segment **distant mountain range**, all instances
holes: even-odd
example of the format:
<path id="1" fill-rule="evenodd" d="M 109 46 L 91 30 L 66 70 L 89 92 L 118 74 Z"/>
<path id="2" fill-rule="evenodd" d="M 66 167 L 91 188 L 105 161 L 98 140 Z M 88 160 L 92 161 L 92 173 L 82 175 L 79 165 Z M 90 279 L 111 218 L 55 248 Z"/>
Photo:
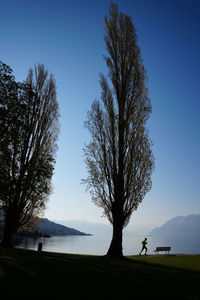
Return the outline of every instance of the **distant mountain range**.
<path id="1" fill-rule="evenodd" d="M 55 235 L 80 235 L 84 236 L 88 235 L 103 236 L 108 235 L 112 238 L 112 226 L 108 224 L 96 223 L 90 222 L 85 220 L 51 221 L 46 218 L 42 218 L 38 224 L 28 228 L 18 235 L 33 237 L 45 236 L 48 237 Z M 164 225 L 155 228 L 155 225 L 128 225 L 124 230 L 124 236 L 133 235 L 148 235 L 152 236 L 175 237 L 177 236 L 182 237 L 200 238 L 200 214 L 192 214 L 194 215 L 182 216 L 178 216 L 169 220 Z M 0 227 L 0 236 L 2 233 L 2 221 Z"/>
<path id="2" fill-rule="evenodd" d="M 178 216 L 168 221 L 163 225 L 152 230 L 150 234 L 152 236 L 172 236 L 189 237 L 193 238 L 198 237 L 199 239 L 200 233 L 200 215 L 198 214 L 191 214 L 193 215 L 183 216 Z"/>
<path id="3" fill-rule="evenodd" d="M 187 236 L 193 238 L 200 237 L 200 214 L 194 214 L 186 216 L 178 216 L 169 220 L 163 225 L 159 227 L 155 227 L 157 226 L 152 224 L 144 225 L 135 225 L 129 224 L 124 230 L 124 236 L 137 235 L 142 235 L 174 237 L 178 236 L 183 237 Z M 96 236 L 97 235 L 99 236 L 108 235 L 112 236 L 112 226 L 108 224 L 95 223 L 84 220 L 73 220 L 69 221 L 56 221 L 61 224 L 72 227 L 74 227 L 85 232 L 89 232 Z"/>
<path id="4" fill-rule="evenodd" d="M 76 228 L 76 229 L 84 232 L 88 232 L 95 236 L 97 235 L 112 234 L 112 226 L 109 224 L 98 223 L 92 222 L 85 220 L 59 220 L 55 220 L 56 223 L 59 223 L 68 227 Z"/>
<path id="5" fill-rule="evenodd" d="M 19 233 L 15 234 L 15 236 L 19 236 L 34 237 L 34 238 L 43 236 L 44 237 L 50 237 L 54 235 L 62 236 L 67 235 L 74 235 L 85 236 L 92 235 L 89 233 L 85 233 L 76 229 L 59 224 L 56 223 L 51 221 L 46 218 L 41 218 L 35 223 L 37 224 L 30 225 L 25 229 Z M 3 220 L 2 218 L 0 225 L 0 236 L 2 235 L 3 229 Z"/>
<path id="6" fill-rule="evenodd" d="M 98 223 L 92 222 L 85 220 L 67 220 L 59 221 L 61 220 L 57 221 L 54 221 L 66 226 L 73 227 L 74 227 L 85 232 L 90 232 L 92 235 L 99 236 L 109 235 L 111 239 L 112 235 L 112 226 L 109 224 Z M 151 224 L 143 225 L 135 225 L 129 224 L 124 230 L 123 234 L 125 235 L 123 236 L 134 235 L 148 235 L 156 225 Z"/>

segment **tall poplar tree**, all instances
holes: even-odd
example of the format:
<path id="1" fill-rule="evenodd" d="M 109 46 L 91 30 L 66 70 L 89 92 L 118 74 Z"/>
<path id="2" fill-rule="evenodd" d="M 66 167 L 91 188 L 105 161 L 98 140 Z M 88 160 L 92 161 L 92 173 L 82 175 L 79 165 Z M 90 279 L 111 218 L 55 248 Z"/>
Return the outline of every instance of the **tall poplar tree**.
<path id="1" fill-rule="evenodd" d="M 52 75 L 49 76 L 43 65 L 36 65 L 34 71 L 30 69 L 26 82 L 22 83 L 16 83 L 11 69 L 3 63 L 0 63 L 0 207 L 4 216 L 4 232 L 2 241 L 2 245 L 11 247 L 13 235 L 19 227 L 27 223 L 32 216 L 45 208 L 45 204 L 51 191 L 51 176 L 52 178 L 55 163 L 56 145 L 59 129 L 59 121 L 58 123 L 59 111 L 56 95 L 56 87 L 55 80 Z"/>
<path id="2" fill-rule="evenodd" d="M 88 118 L 85 124 L 91 135 L 91 142 L 84 149 L 85 159 L 88 172 L 88 178 L 84 180 L 91 192 L 92 198 L 95 204 L 103 208 L 105 215 L 113 226 L 113 234 L 112 239 L 107 255 L 119 257 L 123 257 L 122 240 L 123 229 L 128 223 L 132 213 L 142 201 L 145 195 L 152 187 L 151 177 L 154 167 L 154 159 L 151 148 L 151 143 L 146 124 L 152 109 L 148 94 L 146 73 L 143 64 L 140 50 L 137 43 L 137 37 L 135 28 L 129 16 L 123 13 L 119 13 L 117 5 L 112 3 L 109 9 L 109 16 L 105 18 L 105 41 L 108 54 L 105 58 L 108 69 L 108 80 L 104 75 L 100 74 L 100 83 L 102 91 L 101 96 L 101 101 L 94 100 L 91 110 L 88 113 Z"/>

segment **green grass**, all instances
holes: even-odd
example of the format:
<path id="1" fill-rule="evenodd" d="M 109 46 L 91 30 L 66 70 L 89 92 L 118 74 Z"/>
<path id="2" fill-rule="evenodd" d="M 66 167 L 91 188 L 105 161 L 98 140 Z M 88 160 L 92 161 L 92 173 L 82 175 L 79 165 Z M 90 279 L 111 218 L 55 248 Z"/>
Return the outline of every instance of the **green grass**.
<path id="1" fill-rule="evenodd" d="M 164 256 L 160 255 L 162 256 L 132 256 L 131 258 L 138 261 L 142 261 L 147 263 L 163 265 L 168 267 L 184 269 L 185 270 L 196 271 L 200 272 L 200 255 L 193 255 L 195 256 L 187 255 L 180 255 L 182 256 L 174 255 Z"/>
<path id="2" fill-rule="evenodd" d="M 46 252 L 39 253 L 35 251 L 19 249 L 7 249 L 0 248 L 0 295 L 5 294 L 7 299 L 67 299 L 107 299 L 111 297 L 138 299 L 146 299 L 152 297 L 152 299 L 193 299 L 200 299 L 200 291 L 199 287 L 200 279 L 200 274 L 195 266 L 195 260 L 199 265 L 199 257 L 194 256 L 191 261 L 185 259 L 185 257 L 176 257 L 177 261 L 171 257 L 160 257 L 156 262 L 156 257 L 152 259 L 149 257 L 132 257 L 121 260 L 111 259 L 101 256 L 63 254 Z M 179 268 L 179 264 L 185 264 L 184 270 Z"/>

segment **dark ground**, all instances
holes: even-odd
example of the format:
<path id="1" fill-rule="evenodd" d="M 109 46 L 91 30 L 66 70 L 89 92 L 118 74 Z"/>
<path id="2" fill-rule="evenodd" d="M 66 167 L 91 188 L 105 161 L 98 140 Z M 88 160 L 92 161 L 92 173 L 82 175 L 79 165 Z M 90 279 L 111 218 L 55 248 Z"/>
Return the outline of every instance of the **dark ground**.
<path id="1" fill-rule="evenodd" d="M 135 256 L 123 259 L 124 260 L 111 259 L 101 256 L 95 256 L 64 254 L 45 252 L 38 252 L 29 250 L 17 249 L 7 249 L 0 248 L 0 295 L 4 295 L 7 297 L 1 299 L 62 299 L 98 299 L 102 298 L 107 299 L 116 297 L 126 299 L 148 299 L 152 296 L 152 299 L 200 299 L 200 271 L 193 266 L 198 265 L 200 268 L 200 261 L 199 256 L 194 256 L 191 262 L 185 260 L 185 256 L 180 256 L 173 261 L 169 256 L 159 257 L 159 261 L 151 260 L 150 257 L 141 257 Z M 183 265 L 183 270 L 179 267 Z"/>

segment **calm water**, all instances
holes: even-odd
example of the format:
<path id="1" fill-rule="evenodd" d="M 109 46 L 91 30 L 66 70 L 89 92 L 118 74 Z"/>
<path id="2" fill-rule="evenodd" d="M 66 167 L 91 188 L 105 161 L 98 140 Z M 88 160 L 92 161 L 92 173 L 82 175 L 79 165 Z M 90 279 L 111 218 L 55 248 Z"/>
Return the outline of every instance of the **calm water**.
<path id="1" fill-rule="evenodd" d="M 83 254 L 105 255 L 107 251 L 110 244 L 111 238 L 111 234 L 98 235 L 88 236 L 54 236 L 50 238 L 45 238 L 35 239 L 25 238 L 17 242 L 16 246 L 26 248 L 37 250 L 38 245 L 39 241 L 43 243 L 43 250 L 46 251 L 66 253 Z M 178 253 L 195 254 L 200 253 L 200 239 L 184 238 L 175 238 L 154 236 L 147 236 L 148 240 L 148 254 L 154 253 L 155 248 L 159 246 L 172 246 L 171 253 Z M 123 249 L 124 255 L 131 255 L 138 254 L 141 249 L 141 242 L 144 238 L 144 236 L 134 235 L 124 235 L 123 244 Z"/>

